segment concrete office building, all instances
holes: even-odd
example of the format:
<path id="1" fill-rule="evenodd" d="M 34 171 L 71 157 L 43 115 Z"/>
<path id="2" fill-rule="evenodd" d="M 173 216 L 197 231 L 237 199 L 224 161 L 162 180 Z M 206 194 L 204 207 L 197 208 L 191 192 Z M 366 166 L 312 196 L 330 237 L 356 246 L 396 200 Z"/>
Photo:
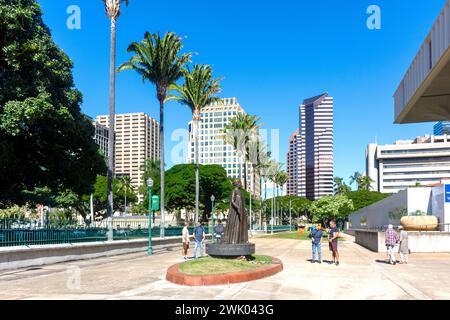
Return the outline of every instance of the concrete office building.
<path id="1" fill-rule="evenodd" d="M 326 93 L 304 100 L 304 102 L 300 107 L 300 121 L 299 132 L 301 136 L 299 170 L 299 196 L 304 196 L 311 200 L 315 200 L 325 196 L 333 194 L 334 166 L 333 120 L 333 98 Z"/>
<path id="2" fill-rule="evenodd" d="M 371 186 L 373 191 L 378 191 L 384 193 L 396 193 L 402 190 L 415 185 L 428 186 L 438 183 L 443 179 L 450 178 L 450 136 L 445 135 L 443 136 L 426 136 L 418 137 L 414 140 L 398 141 L 391 145 L 385 145 L 369 144 L 366 153 L 366 174 L 374 181 Z"/>
<path id="3" fill-rule="evenodd" d="M 433 128 L 433 135 L 438 136 L 443 135 L 445 134 L 450 135 L 450 122 L 439 122 L 435 124 Z"/>
<path id="4" fill-rule="evenodd" d="M 115 173 L 116 177 L 123 176 L 129 176 L 131 179 L 131 183 L 136 193 L 141 185 L 146 183 L 142 180 L 143 172 L 142 167 L 147 159 L 155 160 L 160 159 L 160 154 L 159 123 L 154 119 L 144 113 L 130 113 L 126 114 L 115 114 Z M 96 118 L 96 122 L 106 127 L 109 127 L 109 116 L 103 115 Z M 139 201 L 143 200 L 141 195 L 138 195 Z"/>
<path id="5" fill-rule="evenodd" d="M 108 156 L 108 152 L 109 146 L 108 148 L 109 139 L 109 135 L 108 128 L 105 126 L 97 122 L 94 122 L 95 132 L 94 140 L 99 146 L 100 152 L 104 155 L 107 160 Z"/>
<path id="6" fill-rule="evenodd" d="M 287 171 L 289 178 L 287 185 L 287 195 L 299 195 L 300 191 L 299 192 L 300 176 L 300 162 L 301 140 L 301 136 L 298 129 L 292 134 L 289 140 L 289 150 L 287 154 L 287 162 L 286 160 Z"/>
<path id="7" fill-rule="evenodd" d="M 242 174 L 242 181 L 244 181 L 244 174 L 245 158 L 239 158 L 233 146 L 225 144 L 223 139 L 224 135 L 223 129 L 229 124 L 231 119 L 236 118 L 237 114 L 245 114 L 246 112 L 240 105 L 236 98 L 227 98 L 222 100 L 222 104 L 216 103 L 210 105 L 204 108 L 201 112 L 201 118 L 199 124 L 199 164 L 204 165 L 213 164 L 222 166 L 227 171 L 227 176 L 233 179 L 238 179 L 240 171 Z M 248 163 L 247 178 L 248 185 L 253 194 L 259 196 L 260 192 L 259 176 L 257 174 L 254 182 L 253 176 L 253 168 L 251 163 Z M 195 148 L 193 126 L 193 122 L 188 122 L 189 132 L 189 150 L 187 159 L 188 163 L 195 163 Z"/>

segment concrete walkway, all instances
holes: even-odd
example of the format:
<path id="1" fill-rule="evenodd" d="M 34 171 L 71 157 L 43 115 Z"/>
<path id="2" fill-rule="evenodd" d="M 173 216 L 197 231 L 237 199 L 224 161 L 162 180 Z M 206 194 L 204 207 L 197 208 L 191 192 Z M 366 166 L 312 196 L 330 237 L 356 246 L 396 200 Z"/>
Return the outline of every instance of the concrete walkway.
<path id="1" fill-rule="evenodd" d="M 44 266 L 37 268 L 21 269 L 0 272 L 0 299 L 207 299 L 364 299 L 450 299 L 450 278 L 447 273 L 450 268 L 450 254 L 413 254 L 410 258 L 410 264 L 393 266 L 386 264 L 384 254 L 373 253 L 355 244 L 352 237 L 346 235 L 346 240 L 339 244 L 341 255 L 341 265 L 337 266 L 325 263 L 313 264 L 309 263 L 311 246 L 309 241 L 281 239 L 253 238 L 252 242 L 256 243 L 257 253 L 275 256 L 284 262 L 284 271 L 272 277 L 248 283 L 224 286 L 193 288 L 179 286 L 165 281 L 165 270 L 171 265 L 181 261 L 179 250 L 170 249 L 157 252 L 149 258 L 145 253 L 140 253 Z M 330 259 L 330 253 L 326 244 L 323 244 L 323 260 Z"/>

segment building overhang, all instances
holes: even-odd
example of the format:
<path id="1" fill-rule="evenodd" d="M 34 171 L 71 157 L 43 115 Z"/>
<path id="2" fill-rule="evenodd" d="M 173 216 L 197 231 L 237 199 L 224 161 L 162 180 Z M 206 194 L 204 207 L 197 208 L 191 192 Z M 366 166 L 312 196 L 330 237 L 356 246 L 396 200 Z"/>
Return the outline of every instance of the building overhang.
<path id="1" fill-rule="evenodd" d="M 419 86 L 415 93 L 409 101 L 396 115 L 395 123 L 399 124 L 423 122 L 450 121 L 450 48 L 448 48 L 440 60 L 426 78 Z"/>
<path id="2" fill-rule="evenodd" d="M 450 0 L 447 0 L 444 7 L 419 50 L 411 65 L 399 85 L 394 95 L 395 105 L 395 118 L 394 122 L 398 124 L 411 123 L 445 121 L 450 120 Z"/>

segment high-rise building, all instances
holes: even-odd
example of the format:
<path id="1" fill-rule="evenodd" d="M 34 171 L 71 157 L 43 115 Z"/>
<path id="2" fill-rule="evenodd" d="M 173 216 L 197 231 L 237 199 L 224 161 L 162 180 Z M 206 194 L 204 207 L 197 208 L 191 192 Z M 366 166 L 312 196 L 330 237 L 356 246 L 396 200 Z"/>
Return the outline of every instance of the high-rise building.
<path id="1" fill-rule="evenodd" d="M 286 160 L 287 171 L 289 178 L 287 185 L 287 195 L 299 195 L 300 193 L 299 187 L 300 177 L 300 163 L 301 141 L 301 136 L 299 133 L 299 129 L 297 129 L 291 136 L 289 140 L 289 150 L 287 154 L 287 162 Z"/>
<path id="2" fill-rule="evenodd" d="M 140 186 L 144 184 L 142 167 L 147 159 L 157 160 L 160 159 L 160 154 L 159 123 L 154 119 L 144 113 L 130 113 L 126 114 L 115 114 L 115 160 L 114 165 L 116 177 L 123 176 L 129 176 L 136 194 Z M 103 115 L 96 118 L 96 122 L 108 128 L 109 124 L 109 116 Z M 138 194 L 139 201 L 143 201 L 142 196 Z"/>
<path id="3" fill-rule="evenodd" d="M 95 134 L 94 138 L 95 142 L 99 145 L 99 148 L 102 154 L 107 160 L 108 156 L 108 149 L 109 135 L 108 128 L 105 126 L 95 121 L 93 124 L 94 124 L 95 130 Z"/>
<path id="4" fill-rule="evenodd" d="M 371 185 L 373 191 L 378 191 L 384 193 L 396 193 L 399 191 L 416 185 L 427 186 L 439 183 L 444 179 L 450 179 L 450 136 L 444 135 L 442 136 L 426 136 L 418 137 L 414 140 L 395 141 L 395 144 L 387 145 L 369 144 L 366 153 L 366 173 L 374 181 Z"/>
<path id="5" fill-rule="evenodd" d="M 202 109 L 198 132 L 199 142 L 199 164 L 205 165 L 212 164 L 219 165 L 223 167 L 227 173 L 227 176 L 234 179 L 239 179 L 241 173 L 243 182 L 244 173 L 245 159 L 238 156 L 232 145 L 225 144 L 224 139 L 224 128 L 229 124 L 231 119 L 235 118 L 239 114 L 245 114 L 246 112 L 240 105 L 236 98 L 222 99 L 222 103 L 214 103 Z M 248 190 L 256 195 L 260 194 L 259 176 L 253 177 L 253 167 L 251 163 L 247 163 L 247 176 Z M 192 120 L 188 125 L 189 129 L 189 150 L 187 159 L 188 163 L 195 163 L 195 148 L 193 126 Z"/>
<path id="6" fill-rule="evenodd" d="M 300 131 L 301 141 L 300 146 L 299 177 L 299 195 L 307 197 L 308 199 L 315 200 L 327 195 L 333 195 L 334 153 L 333 144 L 333 98 L 326 93 L 304 100 L 304 102 L 300 107 Z"/>
<path id="7" fill-rule="evenodd" d="M 439 122 L 435 124 L 433 128 L 433 135 L 438 136 L 444 135 L 445 134 L 450 135 L 450 122 Z"/>

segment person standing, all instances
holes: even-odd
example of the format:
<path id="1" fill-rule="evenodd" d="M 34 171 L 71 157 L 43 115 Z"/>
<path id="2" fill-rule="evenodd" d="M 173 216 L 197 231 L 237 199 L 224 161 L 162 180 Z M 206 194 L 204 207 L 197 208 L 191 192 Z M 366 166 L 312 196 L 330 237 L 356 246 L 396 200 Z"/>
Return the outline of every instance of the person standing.
<path id="1" fill-rule="evenodd" d="M 323 236 L 323 232 L 321 229 L 320 225 L 311 230 L 312 246 L 312 258 L 311 263 L 315 263 L 316 261 L 315 256 L 316 258 L 316 252 L 317 250 L 318 257 L 317 261 L 320 265 L 322 261 L 321 254 L 321 241 Z"/>
<path id="2" fill-rule="evenodd" d="M 199 247 L 200 251 L 200 257 L 203 257 L 204 253 L 204 247 L 205 231 L 200 222 L 198 222 L 196 227 L 194 230 L 194 241 L 195 239 L 194 246 L 194 254 L 193 258 L 196 259 L 197 257 L 197 250 Z"/>
<path id="3" fill-rule="evenodd" d="M 396 265 L 396 259 L 395 255 L 394 250 L 395 245 L 399 242 L 399 237 L 395 230 L 394 229 L 392 224 L 391 224 L 387 226 L 389 227 L 388 228 L 385 233 L 385 242 L 387 250 L 387 254 L 389 262 L 392 265 Z"/>
<path id="4" fill-rule="evenodd" d="M 222 243 L 222 241 L 224 233 L 225 228 L 220 219 L 218 222 L 218 225 L 214 227 L 215 238 L 218 243 Z"/>
<path id="5" fill-rule="evenodd" d="M 189 224 L 187 223 L 185 223 L 182 231 L 182 235 L 183 253 L 183 257 L 186 261 L 188 252 L 190 241 L 190 237 L 188 228 Z"/>
<path id="6" fill-rule="evenodd" d="M 408 262 L 409 247 L 408 240 L 408 234 L 401 225 L 400 227 L 399 225 L 398 229 L 400 233 L 399 238 L 399 247 L 400 261 L 401 259 L 400 264 L 407 264 Z"/>
<path id="7" fill-rule="evenodd" d="M 339 265 L 338 241 L 339 235 L 340 235 L 339 230 L 336 226 L 336 225 L 335 221 L 331 221 L 330 224 L 330 229 L 328 235 L 329 248 L 332 253 L 332 263 L 335 263 L 337 267 Z"/>

